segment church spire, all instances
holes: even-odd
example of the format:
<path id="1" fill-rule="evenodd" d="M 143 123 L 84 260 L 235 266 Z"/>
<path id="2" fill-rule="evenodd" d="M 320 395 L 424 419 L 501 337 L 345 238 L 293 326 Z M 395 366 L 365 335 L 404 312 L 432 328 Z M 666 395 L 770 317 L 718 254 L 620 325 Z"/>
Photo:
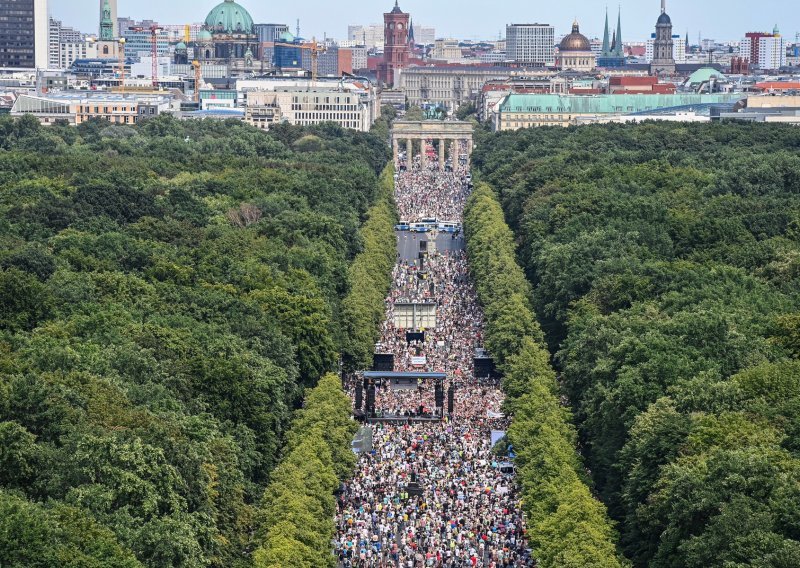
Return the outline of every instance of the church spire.
<path id="1" fill-rule="evenodd" d="M 114 24 L 111 15 L 111 8 L 108 0 L 105 0 L 103 6 L 102 18 L 100 24 L 100 40 L 105 41 L 110 41 L 114 39 Z"/>
<path id="2" fill-rule="evenodd" d="M 621 16 L 621 5 L 618 14 L 618 20 L 616 34 L 616 44 L 615 57 L 621 57 L 624 55 L 624 51 L 622 35 Z"/>
<path id="3" fill-rule="evenodd" d="M 610 57 L 610 37 L 608 15 L 608 11 L 606 7 L 606 12 L 604 34 L 603 38 L 602 53 L 603 57 Z"/>

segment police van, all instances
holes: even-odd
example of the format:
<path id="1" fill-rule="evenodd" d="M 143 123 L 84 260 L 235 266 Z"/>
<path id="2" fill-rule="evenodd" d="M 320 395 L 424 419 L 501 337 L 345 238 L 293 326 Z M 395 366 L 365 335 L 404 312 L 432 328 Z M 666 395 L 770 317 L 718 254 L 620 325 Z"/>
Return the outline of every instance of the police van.
<path id="1" fill-rule="evenodd" d="M 449 233 L 459 233 L 461 230 L 461 224 L 456 222 L 448 221 L 443 221 L 438 223 L 438 230 L 442 232 Z"/>

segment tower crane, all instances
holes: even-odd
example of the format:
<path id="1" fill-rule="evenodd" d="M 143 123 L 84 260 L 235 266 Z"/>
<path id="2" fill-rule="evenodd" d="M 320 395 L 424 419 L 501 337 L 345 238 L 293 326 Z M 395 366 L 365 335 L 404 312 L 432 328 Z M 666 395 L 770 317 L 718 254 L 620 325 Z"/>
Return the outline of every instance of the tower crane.
<path id="1" fill-rule="evenodd" d="M 201 69 L 201 63 L 197 60 L 192 61 L 192 66 L 194 69 L 195 86 L 194 95 L 194 103 L 200 103 L 200 84 L 202 80 Z"/>
<path id="2" fill-rule="evenodd" d="M 125 66 L 126 62 L 125 51 L 125 47 L 126 39 L 122 37 L 118 39 L 119 47 L 120 79 L 120 84 L 122 94 L 125 92 Z"/>
<path id="3" fill-rule="evenodd" d="M 142 27 L 135 27 L 131 29 L 134 31 L 149 31 L 151 38 L 152 77 L 152 85 L 156 90 L 158 87 L 158 34 L 162 32 L 162 28 L 156 25 L 153 25 L 148 28 Z"/>
<path id="4" fill-rule="evenodd" d="M 318 75 L 318 59 L 320 54 L 327 52 L 327 47 L 324 45 L 320 46 L 316 41 L 315 37 L 312 38 L 311 51 L 311 70 L 312 82 L 316 82 Z"/>

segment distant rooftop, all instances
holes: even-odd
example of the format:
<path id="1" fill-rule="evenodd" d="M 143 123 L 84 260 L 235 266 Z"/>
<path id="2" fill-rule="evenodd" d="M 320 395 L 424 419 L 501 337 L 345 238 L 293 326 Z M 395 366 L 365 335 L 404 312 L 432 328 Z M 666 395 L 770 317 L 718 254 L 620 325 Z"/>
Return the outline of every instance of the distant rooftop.
<path id="1" fill-rule="evenodd" d="M 745 97 L 740 94 L 635 94 L 576 96 L 549 94 L 510 94 L 500 106 L 500 111 L 504 113 L 548 112 L 582 114 L 629 114 L 668 108 L 735 102 Z"/>

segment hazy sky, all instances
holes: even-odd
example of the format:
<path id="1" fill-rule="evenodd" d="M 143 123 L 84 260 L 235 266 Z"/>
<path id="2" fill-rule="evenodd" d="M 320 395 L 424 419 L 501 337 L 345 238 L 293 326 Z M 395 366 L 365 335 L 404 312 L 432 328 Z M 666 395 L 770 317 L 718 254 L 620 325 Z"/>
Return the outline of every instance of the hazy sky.
<path id="1" fill-rule="evenodd" d="M 507 23 L 541 22 L 555 25 L 557 34 L 568 33 L 573 19 L 578 17 L 582 32 L 589 36 L 601 37 L 605 7 L 609 6 L 612 24 L 616 22 L 617 4 L 606 0 L 560 0 L 544 2 L 521 2 L 517 0 L 401 0 L 400 5 L 418 24 L 435 26 L 438 37 L 477 38 L 496 38 Z M 667 10 L 672 18 L 676 33 L 685 34 L 687 30 L 694 41 L 702 30 L 703 37 L 720 40 L 739 39 L 747 31 L 771 31 L 777 22 L 783 35 L 793 41 L 800 28 L 800 13 L 795 0 L 701 0 L 667 0 Z M 392 8 L 394 0 L 297 0 L 293 1 L 237 0 L 250 11 L 256 23 L 287 23 L 294 32 L 297 17 L 301 19 L 301 32 L 303 36 L 346 38 L 348 24 L 377 23 L 382 21 L 382 13 Z M 221 0 L 118 0 L 119 15 L 138 19 L 150 18 L 165 24 L 193 23 L 203 21 L 209 10 Z M 623 40 L 644 40 L 652 32 L 660 10 L 660 0 L 626 0 L 623 4 Z M 98 26 L 99 0 L 49 0 L 50 13 L 67 24 L 77 26 L 84 32 L 94 32 Z"/>

